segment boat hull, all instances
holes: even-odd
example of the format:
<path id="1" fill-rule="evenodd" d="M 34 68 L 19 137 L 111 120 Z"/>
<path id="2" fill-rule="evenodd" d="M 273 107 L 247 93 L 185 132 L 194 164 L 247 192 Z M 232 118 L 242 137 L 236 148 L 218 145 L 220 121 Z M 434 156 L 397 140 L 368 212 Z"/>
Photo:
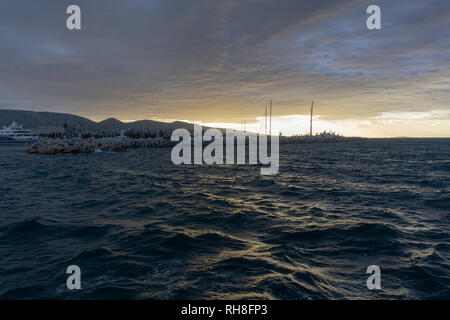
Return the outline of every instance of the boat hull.
<path id="1" fill-rule="evenodd" d="M 38 141 L 38 138 L 28 139 L 17 139 L 10 137 L 4 136 L 0 136 L 0 145 L 30 145 Z"/>

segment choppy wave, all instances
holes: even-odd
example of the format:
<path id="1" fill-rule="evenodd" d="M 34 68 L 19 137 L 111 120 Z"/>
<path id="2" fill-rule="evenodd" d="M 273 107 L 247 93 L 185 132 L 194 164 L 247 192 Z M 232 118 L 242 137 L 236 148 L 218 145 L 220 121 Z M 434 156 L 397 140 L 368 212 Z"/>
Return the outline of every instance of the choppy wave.
<path id="1" fill-rule="evenodd" d="M 273 177 L 261 176 L 258 166 L 175 166 L 170 161 L 170 149 L 143 149 L 111 154 L 32 156 L 15 147 L 0 148 L 0 215 L 0 298 L 9 299 L 364 299 L 390 298 L 450 299 L 450 210 L 450 141 L 446 139 L 381 139 L 337 144 L 283 145 L 280 151 L 280 173 Z M 72 264 L 79 265 L 82 271 L 82 290 L 70 291 L 66 288 L 66 267 Z M 369 291 L 366 287 L 366 267 L 375 264 L 382 269 L 382 291 Z"/>

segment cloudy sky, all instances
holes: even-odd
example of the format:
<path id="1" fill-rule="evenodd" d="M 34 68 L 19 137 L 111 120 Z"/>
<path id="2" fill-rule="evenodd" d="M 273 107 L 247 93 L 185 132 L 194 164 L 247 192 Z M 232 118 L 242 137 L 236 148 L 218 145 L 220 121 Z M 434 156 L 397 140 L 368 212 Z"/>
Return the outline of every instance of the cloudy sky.
<path id="1" fill-rule="evenodd" d="M 238 127 L 246 119 L 248 129 L 259 131 L 265 106 L 273 99 L 273 127 L 287 134 L 302 133 L 308 130 L 307 117 L 311 100 L 315 101 L 315 130 L 332 129 L 348 135 L 377 136 L 450 136 L 450 0 L 397 0 L 393 1 L 331 0 L 129 0 L 58 0 L 1 0 L 0 8 L 0 108 L 74 113 L 98 121 L 112 116 L 124 121 L 142 119 L 199 121 L 225 127 Z M 66 28 L 66 9 L 71 3 L 81 6 L 82 30 L 70 31 Z M 374 3 L 381 7 L 382 30 L 366 29 L 366 7 Z"/>

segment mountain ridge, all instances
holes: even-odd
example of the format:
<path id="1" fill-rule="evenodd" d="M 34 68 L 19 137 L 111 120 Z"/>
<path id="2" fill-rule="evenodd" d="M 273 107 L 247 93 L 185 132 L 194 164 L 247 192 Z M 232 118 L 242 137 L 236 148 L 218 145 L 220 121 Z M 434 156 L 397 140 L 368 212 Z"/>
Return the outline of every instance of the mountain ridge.
<path id="1" fill-rule="evenodd" d="M 67 113 L 62 113 L 42 111 L 17 110 L 7 109 L 0 109 L 0 128 L 10 125 L 14 121 L 24 126 L 24 128 L 37 132 L 43 132 L 56 129 L 62 129 L 66 126 L 69 128 L 78 129 L 85 131 L 96 131 L 115 132 L 123 130 L 144 130 L 148 131 L 184 128 L 189 130 L 193 130 L 193 124 L 181 121 L 165 122 L 145 119 L 131 122 L 123 122 L 114 117 L 110 117 L 101 121 L 97 122 L 85 117 Z"/>

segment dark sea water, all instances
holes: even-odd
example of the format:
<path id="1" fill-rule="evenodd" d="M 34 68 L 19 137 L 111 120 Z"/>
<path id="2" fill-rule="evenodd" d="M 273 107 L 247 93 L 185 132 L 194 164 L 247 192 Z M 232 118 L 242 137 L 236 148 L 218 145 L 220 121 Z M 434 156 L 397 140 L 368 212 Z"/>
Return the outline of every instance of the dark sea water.
<path id="1" fill-rule="evenodd" d="M 375 299 L 379 298 L 450 299 L 450 139 L 378 139 L 356 142 L 324 144 L 282 145 L 280 149 L 280 173 L 275 176 L 261 176 L 259 166 L 174 166 L 170 160 L 170 149 L 135 149 L 122 153 L 43 156 L 25 154 L 22 147 L 0 147 L 0 299 L 329 299 Z M 66 268 L 73 264 L 81 267 L 82 290 L 69 291 L 66 286 Z M 369 291 L 366 286 L 368 265 L 380 265 L 382 291 Z"/>

